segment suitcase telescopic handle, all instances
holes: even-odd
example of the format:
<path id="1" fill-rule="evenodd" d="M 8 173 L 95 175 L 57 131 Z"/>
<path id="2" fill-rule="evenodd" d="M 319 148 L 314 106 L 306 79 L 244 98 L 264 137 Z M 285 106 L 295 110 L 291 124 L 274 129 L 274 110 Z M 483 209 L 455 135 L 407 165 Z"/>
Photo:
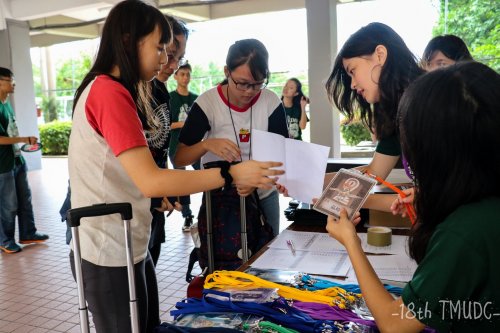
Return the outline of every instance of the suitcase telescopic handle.
<path id="1" fill-rule="evenodd" d="M 67 223 L 71 228 L 73 241 L 74 261 L 79 303 L 80 327 L 82 333 L 86 333 L 90 332 L 87 304 L 86 304 L 83 279 L 83 273 L 81 263 L 81 259 L 79 233 L 80 218 L 102 216 L 113 214 L 120 214 L 124 223 L 127 263 L 127 271 L 129 284 L 130 308 L 130 314 L 132 333 L 139 333 L 139 323 L 138 308 L 135 287 L 135 279 L 132 242 L 130 228 L 130 221 L 133 217 L 132 212 L 132 207 L 130 203 L 112 203 L 110 204 L 97 204 L 89 206 L 71 209 L 67 213 Z"/>
<path id="2" fill-rule="evenodd" d="M 91 217 L 107 215 L 114 214 L 120 214 L 123 221 L 124 220 L 132 220 L 132 207 L 130 203 L 112 203 L 110 204 L 98 204 L 90 206 L 72 209 L 68 210 L 67 215 L 67 222 L 70 227 L 76 227 L 80 226 L 80 222 L 81 218 L 87 217 Z"/>

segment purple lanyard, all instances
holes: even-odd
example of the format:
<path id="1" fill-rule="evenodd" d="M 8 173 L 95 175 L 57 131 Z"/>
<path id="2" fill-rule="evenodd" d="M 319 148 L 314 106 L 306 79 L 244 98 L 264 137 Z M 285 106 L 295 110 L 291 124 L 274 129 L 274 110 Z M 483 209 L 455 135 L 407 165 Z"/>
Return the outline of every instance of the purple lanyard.
<path id="1" fill-rule="evenodd" d="M 368 326 L 372 328 L 377 328 L 376 324 L 374 320 L 364 319 L 360 317 L 354 312 L 350 310 L 346 309 L 341 309 L 337 307 L 330 306 L 326 304 L 319 303 L 307 302 L 293 301 L 293 307 L 299 310 L 304 313 L 308 314 L 312 318 L 318 320 L 330 320 L 344 322 L 352 322 L 361 325 Z M 428 333 L 436 333 L 437 331 L 431 328 L 426 327 L 423 332 Z"/>
<path id="2" fill-rule="evenodd" d="M 413 181 L 414 181 L 414 177 L 413 172 L 406 159 L 404 155 L 402 155 L 402 162 L 406 175 Z"/>
<path id="3" fill-rule="evenodd" d="M 362 319 L 357 314 L 350 310 L 346 309 L 341 309 L 337 307 L 330 306 L 326 304 L 310 302 L 293 301 L 293 307 L 296 308 L 302 312 L 306 313 L 312 318 L 318 320 L 331 320 L 345 322 L 353 322 L 367 326 L 376 327 L 376 324 L 374 320 Z"/>

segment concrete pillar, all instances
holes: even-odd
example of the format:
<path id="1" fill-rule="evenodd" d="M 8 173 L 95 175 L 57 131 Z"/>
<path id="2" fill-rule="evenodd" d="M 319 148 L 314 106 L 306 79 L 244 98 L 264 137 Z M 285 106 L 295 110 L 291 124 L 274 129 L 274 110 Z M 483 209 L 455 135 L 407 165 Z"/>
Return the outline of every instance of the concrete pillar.
<path id="1" fill-rule="evenodd" d="M 29 28 L 27 23 L 8 19 L 6 21 L 6 29 L 0 31 L 0 66 L 10 68 L 14 74 L 16 82 L 16 86 L 15 93 L 9 97 L 15 113 L 19 131 L 21 136 L 34 136 L 39 137 L 37 121 L 33 75 L 30 54 L 30 43 Z M 29 169 L 33 170 L 41 168 L 41 151 L 32 153 L 24 153 Z"/>
<path id="2" fill-rule="evenodd" d="M 340 135 L 339 114 L 328 101 L 325 88 L 325 83 L 330 73 L 337 50 L 337 0 L 305 0 L 307 16 L 308 56 L 309 54 L 308 71 L 310 106 L 310 124 L 311 142 L 331 147 L 330 153 L 330 157 L 340 158 Z"/>
<path id="3" fill-rule="evenodd" d="M 42 83 L 42 91 L 46 92 L 48 97 L 56 97 L 56 72 L 54 64 L 52 57 L 51 48 L 49 47 L 43 47 L 42 50 L 41 63 L 42 63 L 41 67 Z"/>

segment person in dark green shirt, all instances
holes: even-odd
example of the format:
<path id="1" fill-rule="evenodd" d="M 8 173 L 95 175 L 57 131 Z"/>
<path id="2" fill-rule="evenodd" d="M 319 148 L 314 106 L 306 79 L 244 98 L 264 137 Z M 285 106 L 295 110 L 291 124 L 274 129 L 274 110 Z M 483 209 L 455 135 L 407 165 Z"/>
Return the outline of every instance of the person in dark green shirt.
<path id="1" fill-rule="evenodd" d="M 358 171 L 367 172 L 385 180 L 395 167 L 404 167 L 401 163 L 401 150 L 396 115 L 398 106 L 401 96 L 410 83 L 424 73 L 415 57 L 398 34 L 390 27 L 382 23 L 374 22 L 363 27 L 350 36 L 336 57 L 332 70 L 325 86 L 329 101 L 350 121 L 358 117 L 370 130 L 378 142 L 372 159 L 368 165 L 357 167 Z M 390 206 L 393 201 L 392 197 L 385 194 L 371 194 L 363 204 L 363 208 L 382 210 L 390 210 Z M 337 173 L 325 173 L 324 188 L 328 185 Z M 278 191 L 288 196 L 287 189 L 278 184 Z"/>
<path id="2" fill-rule="evenodd" d="M 19 243 L 24 244 L 42 242 L 48 239 L 48 235 L 37 232 L 35 225 L 31 197 L 31 191 L 28 183 L 26 163 L 17 144 L 36 144 L 38 139 L 34 136 L 20 137 L 12 108 L 8 100 L 9 95 L 14 92 L 15 84 L 13 73 L 7 68 L 0 67 L 0 250 L 9 253 L 18 253 L 23 249 L 15 240 L 15 221 L 17 215 L 19 227 Z"/>
<path id="3" fill-rule="evenodd" d="M 185 63 L 176 70 L 174 74 L 174 78 L 178 84 L 176 90 L 170 92 L 171 126 L 169 149 L 169 154 L 170 160 L 174 168 L 179 169 L 185 169 L 185 167 L 177 167 L 174 163 L 174 158 L 179 141 L 179 135 L 190 110 L 191 106 L 198 96 L 188 90 L 188 87 L 190 82 L 192 69 L 189 63 Z M 181 196 L 178 200 L 182 206 L 182 215 L 184 218 L 183 231 L 189 231 L 194 217 L 190 208 L 190 196 Z M 192 165 L 195 170 L 200 170 L 199 162 Z"/>
<path id="4" fill-rule="evenodd" d="M 416 80 L 404 93 L 398 111 L 403 152 L 414 173 L 416 183 L 414 203 L 417 214 L 417 220 L 409 239 L 409 254 L 419 264 L 416 272 L 404 289 L 401 297 L 394 299 L 384 288 L 364 254 L 354 227 L 359 218 L 351 223 L 343 212 L 339 221 L 329 216 L 327 228 L 329 233 L 346 247 L 367 305 L 381 331 L 418 332 L 428 326 L 440 332 L 497 332 L 500 325 L 500 266 L 498 262 L 500 231 L 500 150 L 486 148 L 500 146 L 500 112 L 498 112 L 500 75 L 485 65 L 475 62 L 465 62 L 429 73 Z"/>
<path id="5" fill-rule="evenodd" d="M 420 68 L 416 58 L 408 48 L 401 37 L 390 27 L 382 23 L 374 22 L 363 27 L 350 36 L 336 57 L 333 68 L 325 86 L 329 101 L 350 121 L 359 116 L 378 142 L 372 159 L 368 165 L 357 167 L 358 171 L 367 172 L 385 180 L 395 167 L 402 167 L 401 160 L 401 150 L 396 115 L 398 106 L 401 96 L 410 83 L 425 72 Z M 371 194 L 363 204 L 363 208 L 382 210 L 389 210 L 393 199 L 387 195 Z M 326 173 L 324 181 L 324 186 L 330 183 L 336 173 Z M 287 189 L 278 184 L 279 192 L 287 195 Z"/>

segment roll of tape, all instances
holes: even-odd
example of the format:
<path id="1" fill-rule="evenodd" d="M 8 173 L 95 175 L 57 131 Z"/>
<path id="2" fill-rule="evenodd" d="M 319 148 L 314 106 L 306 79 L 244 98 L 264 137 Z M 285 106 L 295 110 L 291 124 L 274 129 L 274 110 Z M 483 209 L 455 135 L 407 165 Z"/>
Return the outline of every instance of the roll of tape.
<path id="1" fill-rule="evenodd" d="M 387 246 L 391 245 L 392 241 L 392 231 L 390 228 L 384 227 L 369 227 L 367 233 L 367 242 L 369 245 L 382 247 L 383 246 Z"/>

